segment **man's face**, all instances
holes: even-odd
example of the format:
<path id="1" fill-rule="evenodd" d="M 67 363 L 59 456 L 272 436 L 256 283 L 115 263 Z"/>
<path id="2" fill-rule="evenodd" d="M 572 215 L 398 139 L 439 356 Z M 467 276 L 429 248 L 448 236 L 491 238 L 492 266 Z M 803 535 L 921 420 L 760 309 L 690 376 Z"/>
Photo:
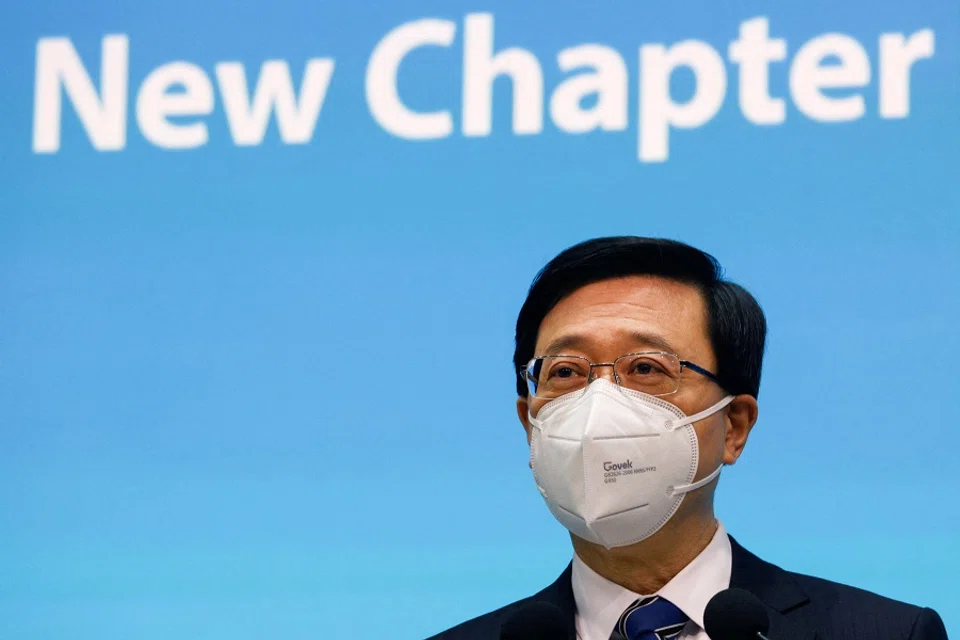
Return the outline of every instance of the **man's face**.
<path id="1" fill-rule="evenodd" d="M 559 302 L 541 322 L 534 355 L 566 354 L 583 356 L 594 362 L 611 362 L 621 355 L 644 350 L 671 352 L 710 371 L 716 372 L 716 360 L 708 334 L 708 318 L 704 300 L 697 289 L 689 285 L 652 276 L 631 276 L 598 282 L 582 287 Z M 702 477 L 718 467 L 721 462 L 733 463 L 744 443 L 729 452 L 729 421 L 726 409 L 694 424 L 700 444 L 700 467 L 696 477 Z M 709 407 L 727 395 L 716 383 L 695 372 L 684 368 L 679 391 L 661 398 L 675 405 L 688 416 Z M 534 398 L 521 398 L 518 402 L 518 413 L 530 439 L 530 426 L 526 415 L 528 408 L 534 417 L 547 401 Z M 594 368 L 594 375 L 614 382 L 612 367 Z M 753 421 L 757 415 L 753 401 Z"/>

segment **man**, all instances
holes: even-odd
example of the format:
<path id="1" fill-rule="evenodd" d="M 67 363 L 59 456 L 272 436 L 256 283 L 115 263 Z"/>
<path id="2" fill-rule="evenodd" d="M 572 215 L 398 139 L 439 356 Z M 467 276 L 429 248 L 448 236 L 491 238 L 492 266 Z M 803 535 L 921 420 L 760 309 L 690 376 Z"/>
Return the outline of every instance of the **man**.
<path id="1" fill-rule="evenodd" d="M 516 324 L 517 411 L 530 445 L 534 480 L 552 514 L 570 531 L 574 559 L 553 584 L 531 597 L 466 622 L 434 637 L 443 640 L 499 639 L 502 626 L 531 602 L 547 602 L 557 608 L 568 638 L 584 640 L 707 640 L 703 613 L 712 596 L 732 586 L 755 594 L 768 614 L 770 640 L 852 640 L 945 639 L 947 634 L 938 613 L 854 588 L 786 571 L 754 556 L 729 536 L 714 514 L 714 496 L 721 468 L 738 460 L 759 414 L 757 402 L 766 329 L 764 314 L 754 298 L 740 286 L 723 280 L 715 258 L 685 244 L 661 239 L 619 237 L 590 240 L 560 253 L 536 276 Z"/>

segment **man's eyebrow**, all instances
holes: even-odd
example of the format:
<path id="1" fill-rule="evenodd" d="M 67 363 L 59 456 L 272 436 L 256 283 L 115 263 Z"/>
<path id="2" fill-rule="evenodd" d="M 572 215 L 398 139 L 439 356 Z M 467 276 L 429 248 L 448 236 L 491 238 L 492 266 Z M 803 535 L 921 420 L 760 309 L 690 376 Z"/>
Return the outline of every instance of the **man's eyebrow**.
<path id="1" fill-rule="evenodd" d="M 589 346 L 592 341 L 590 337 L 580 334 L 568 334 L 554 340 L 546 346 L 542 355 L 560 355 L 564 350 L 571 349 L 583 350 Z M 638 345 L 637 349 L 641 350 L 649 348 L 674 353 L 675 350 L 671 343 L 661 336 L 655 334 L 640 332 L 630 333 L 630 340 Z"/>
<path id="2" fill-rule="evenodd" d="M 570 334 L 560 337 L 548 344 L 545 348 L 543 355 L 557 355 L 568 349 L 583 349 L 585 345 L 590 344 L 590 339 L 585 336 L 577 334 Z"/>
<path id="3" fill-rule="evenodd" d="M 676 353 L 675 349 L 671 343 L 662 336 L 656 334 L 636 332 L 631 335 L 632 340 L 644 346 L 672 353 Z"/>

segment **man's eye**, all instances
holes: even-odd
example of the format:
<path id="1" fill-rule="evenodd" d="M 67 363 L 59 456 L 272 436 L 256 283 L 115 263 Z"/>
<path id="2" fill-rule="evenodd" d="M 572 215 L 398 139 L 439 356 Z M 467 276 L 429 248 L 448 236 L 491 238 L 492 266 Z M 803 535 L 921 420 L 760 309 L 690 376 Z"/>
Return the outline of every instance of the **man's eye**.
<path id="1" fill-rule="evenodd" d="M 661 375 L 665 373 L 664 367 L 659 363 L 653 360 L 645 359 L 638 359 L 632 363 L 629 371 L 630 375 L 643 376 L 648 376 Z"/>

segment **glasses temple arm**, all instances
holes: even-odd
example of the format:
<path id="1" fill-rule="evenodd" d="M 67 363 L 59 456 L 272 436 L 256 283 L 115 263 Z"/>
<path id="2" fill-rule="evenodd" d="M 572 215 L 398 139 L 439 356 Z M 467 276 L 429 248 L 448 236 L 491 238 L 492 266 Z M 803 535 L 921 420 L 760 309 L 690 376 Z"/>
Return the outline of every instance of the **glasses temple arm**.
<path id="1" fill-rule="evenodd" d="M 711 372 L 689 361 L 681 360 L 680 364 L 716 382 L 719 382 L 718 377 Z"/>

